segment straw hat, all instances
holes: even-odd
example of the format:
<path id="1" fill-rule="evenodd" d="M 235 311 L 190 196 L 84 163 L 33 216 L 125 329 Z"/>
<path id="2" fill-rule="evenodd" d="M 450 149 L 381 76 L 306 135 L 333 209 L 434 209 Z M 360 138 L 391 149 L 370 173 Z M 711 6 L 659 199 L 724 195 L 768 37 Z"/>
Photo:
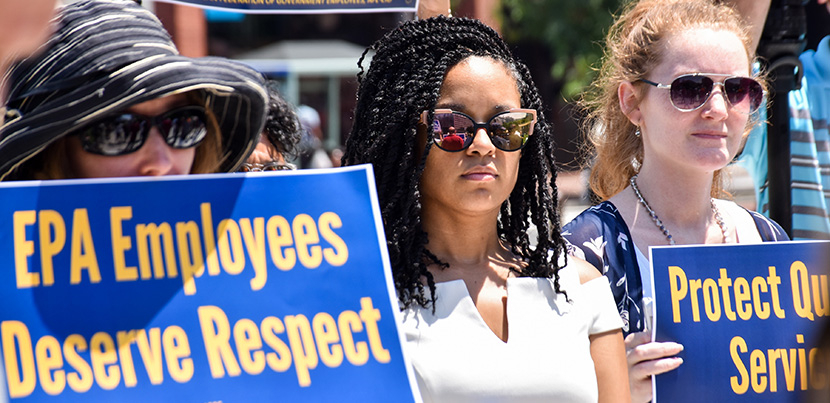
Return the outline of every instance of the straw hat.
<path id="1" fill-rule="evenodd" d="M 81 0 L 58 9 L 56 32 L 37 55 L 18 63 L 10 72 L 8 102 L 5 122 L 0 128 L 0 181 L 15 168 L 56 140 L 96 120 L 139 103 L 173 94 L 196 91 L 216 117 L 222 134 L 222 171 L 234 171 L 254 148 L 264 125 L 267 105 L 267 96 L 262 75 L 244 64 L 217 57 L 191 58 L 180 56 L 170 37 L 153 14 L 130 0 Z"/>

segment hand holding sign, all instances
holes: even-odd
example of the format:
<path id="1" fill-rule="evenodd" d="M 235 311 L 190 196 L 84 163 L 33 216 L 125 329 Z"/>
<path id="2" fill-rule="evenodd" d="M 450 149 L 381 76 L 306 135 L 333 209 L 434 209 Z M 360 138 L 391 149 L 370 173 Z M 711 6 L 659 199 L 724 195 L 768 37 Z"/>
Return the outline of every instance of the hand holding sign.
<path id="1" fill-rule="evenodd" d="M 651 342 L 651 332 L 630 333 L 625 339 L 626 353 L 629 370 L 629 378 L 632 402 L 650 402 L 653 396 L 652 375 L 661 374 L 673 370 L 682 364 L 683 359 L 675 356 L 683 350 L 683 345 L 672 342 Z"/>

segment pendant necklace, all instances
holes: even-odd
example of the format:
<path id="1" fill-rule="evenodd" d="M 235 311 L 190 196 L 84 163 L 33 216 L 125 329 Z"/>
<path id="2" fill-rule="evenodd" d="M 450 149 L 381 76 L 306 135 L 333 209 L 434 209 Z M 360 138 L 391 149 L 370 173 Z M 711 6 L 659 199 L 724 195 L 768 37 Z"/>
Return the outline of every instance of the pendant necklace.
<path id="1" fill-rule="evenodd" d="M 669 231 L 642 195 L 636 183 L 637 174 L 630 178 L 630 184 L 639 201 L 649 214 L 651 218 L 660 231 L 665 235 L 670 245 L 675 245 L 676 243 Z M 721 230 L 723 237 L 723 243 L 729 243 L 728 229 L 717 207 L 713 198 L 711 198 L 710 201 L 715 220 Z"/>

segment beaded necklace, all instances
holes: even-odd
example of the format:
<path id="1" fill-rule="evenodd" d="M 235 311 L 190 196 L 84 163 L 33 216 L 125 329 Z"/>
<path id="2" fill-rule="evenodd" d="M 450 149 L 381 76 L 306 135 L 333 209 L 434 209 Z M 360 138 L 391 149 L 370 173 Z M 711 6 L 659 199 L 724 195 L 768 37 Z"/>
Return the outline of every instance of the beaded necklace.
<path id="1" fill-rule="evenodd" d="M 670 245 L 675 245 L 676 243 L 669 231 L 642 195 L 636 183 L 637 174 L 630 178 L 630 183 L 633 190 L 639 201 L 647 211 L 655 224 L 658 228 L 666 237 Z M 717 207 L 713 198 L 710 201 L 715 220 L 721 230 L 723 237 L 723 243 L 729 243 L 730 239 L 728 235 L 728 229 Z"/>

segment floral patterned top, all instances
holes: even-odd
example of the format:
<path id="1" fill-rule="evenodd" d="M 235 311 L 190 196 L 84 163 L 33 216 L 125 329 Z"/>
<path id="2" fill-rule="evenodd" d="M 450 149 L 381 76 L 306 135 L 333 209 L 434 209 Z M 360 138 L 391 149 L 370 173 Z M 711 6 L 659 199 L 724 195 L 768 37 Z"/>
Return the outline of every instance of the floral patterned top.
<path id="1" fill-rule="evenodd" d="M 623 322 L 623 335 L 644 330 L 643 282 L 637 257 L 637 252 L 627 225 L 615 206 L 609 201 L 605 201 L 582 212 L 579 216 L 563 227 L 562 234 L 569 242 L 568 253 L 583 259 L 594 265 L 608 278 L 617 308 Z M 789 239 L 783 229 L 775 222 L 754 211 L 746 210 L 751 216 L 763 241 L 781 241 Z"/>

